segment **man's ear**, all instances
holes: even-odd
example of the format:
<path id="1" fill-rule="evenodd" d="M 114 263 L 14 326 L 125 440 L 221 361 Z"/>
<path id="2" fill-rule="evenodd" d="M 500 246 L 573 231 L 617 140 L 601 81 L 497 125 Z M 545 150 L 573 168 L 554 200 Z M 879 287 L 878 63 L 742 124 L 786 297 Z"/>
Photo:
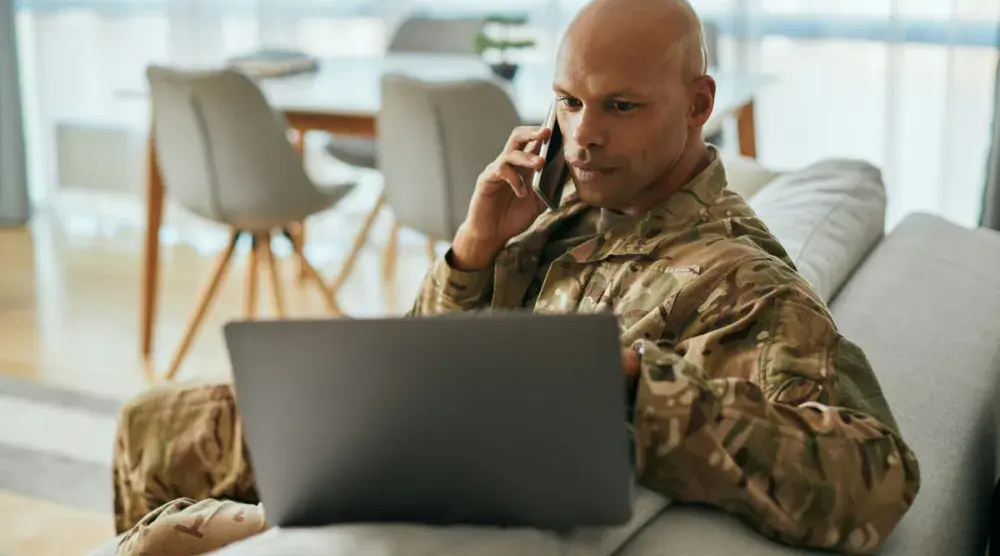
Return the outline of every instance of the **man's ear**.
<path id="1" fill-rule="evenodd" d="M 704 126 L 711 116 L 714 109 L 714 105 L 716 92 L 716 83 L 711 76 L 705 75 L 695 79 L 690 86 L 691 95 L 690 110 L 689 116 L 693 125 Z"/>

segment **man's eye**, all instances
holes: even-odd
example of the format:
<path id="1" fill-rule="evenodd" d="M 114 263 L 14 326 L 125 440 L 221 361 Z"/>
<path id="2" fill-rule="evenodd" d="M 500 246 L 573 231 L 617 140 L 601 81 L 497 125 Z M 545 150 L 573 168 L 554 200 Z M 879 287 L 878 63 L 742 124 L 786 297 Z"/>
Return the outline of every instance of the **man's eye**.
<path id="1" fill-rule="evenodd" d="M 577 99 L 569 97 L 565 97 L 561 99 L 561 100 L 566 107 L 571 108 L 578 108 L 582 106 L 582 103 Z"/>
<path id="2" fill-rule="evenodd" d="M 622 112 L 626 112 L 636 107 L 637 106 L 633 103 L 625 101 L 614 101 L 613 105 L 615 109 Z"/>

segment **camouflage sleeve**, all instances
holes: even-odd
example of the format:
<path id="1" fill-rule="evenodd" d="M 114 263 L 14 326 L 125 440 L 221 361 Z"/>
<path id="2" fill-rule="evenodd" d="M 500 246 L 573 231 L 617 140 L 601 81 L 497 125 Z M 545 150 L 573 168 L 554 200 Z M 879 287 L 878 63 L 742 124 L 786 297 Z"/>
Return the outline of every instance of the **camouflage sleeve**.
<path id="1" fill-rule="evenodd" d="M 115 552 L 116 556 L 140 556 L 150 554 L 205 554 L 261 533 L 268 529 L 262 504 L 243 504 L 230 501 L 204 500 L 200 501 L 184 498 L 170 502 L 151 512 L 122 536 Z"/>
<path id="2" fill-rule="evenodd" d="M 635 423 L 637 470 L 642 483 L 677 500 L 711 504 L 735 513 L 765 535 L 785 543 L 855 553 L 871 553 L 880 546 L 912 504 L 920 484 L 917 459 L 892 427 L 868 414 L 838 405 L 837 349 L 842 343 L 824 306 L 794 281 L 772 286 L 759 268 L 738 270 L 704 301 L 677 344 L 642 340 L 642 370 L 637 393 Z"/>
<path id="3" fill-rule="evenodd" d="M 438 315 L 453 312 L 469 311 L 485 307 L 489 302 L 493 281 L 493 266 L 481 270 L 469 272 L 459 270 L 451 264 L 451 250 L 445 256 L 437 261 L 424 279 L 413 305 L 406 316 L 410 317 Z"/>

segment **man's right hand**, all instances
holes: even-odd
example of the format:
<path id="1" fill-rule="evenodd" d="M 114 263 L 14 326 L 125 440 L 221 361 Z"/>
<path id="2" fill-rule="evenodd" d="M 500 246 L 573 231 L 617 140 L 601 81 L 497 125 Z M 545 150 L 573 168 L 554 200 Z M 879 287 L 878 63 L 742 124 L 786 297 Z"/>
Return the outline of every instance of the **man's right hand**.
<path id="1" fill-rule="evenodd" d="M 525 231 L 546 208 L 544 203 L 531 189 L 532 173 L 544 165 L 544 161 L 537 155 L 542 142 L 550 136 L 552 130 L 531 126 L 521 126 L 513 131 L 502 153 L 479 176 L 466 218 L 457 233 L 452 246 L 453 262 L 460 270 L 476 270 L 488 267 L 510 239 Z"/>

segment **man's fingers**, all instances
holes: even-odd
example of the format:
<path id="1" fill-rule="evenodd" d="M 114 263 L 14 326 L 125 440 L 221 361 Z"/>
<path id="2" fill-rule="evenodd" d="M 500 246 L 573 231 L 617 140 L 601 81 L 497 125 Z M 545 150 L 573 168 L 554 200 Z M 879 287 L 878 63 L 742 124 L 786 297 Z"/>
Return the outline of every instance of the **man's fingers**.
<path id="1" fill-rule="evenodd" d="M 518 150 L 507 153 L 504 157 L 504 161 L 508 164 L 515 167 L 525 168 L 531 170 L 538 170 L 542 168 L 544 164 L 543 159 L 537 155 Z"/>
<path id="2" fill-rule="evenodd" d="M 509 139 L 505 150 L 494 163 L 491 169 L 495 180 L 500 180 L 509 184 L 518 197 L 523 197 L 528 194 L 528 185 L 524 177 L 524 170 L 534 171 L 539 170 L 544 166 L 544 160 L 538 156 L 542 142 L 549 137 L 551 130 L 534 126 L 522 126 L 514 129 Z"/>
<path id="3" fill-rule="evenodd" d="M 541 142 L 547 139 L 551 135 L 551 130 L 535 126 L 523 126 L 515 128 L 511 135 L 505 148 L 505 152 L 525 150 L 526 145 L 533 141 Z"/>
<path id="4" fill-rule="evenodd" d="M 527 193 L 527 187 L 520 174 L 511 166 L 503 162 L 498 162 L 495 168 L 494 173 L 497 177 L 510 185 L 518 197 L 524 197 Z"/>
<path id="5" fill-rule="evenodd" d="M 641 360 L 639 355 L 635 350 L 628 348 L 623 348 L 622 351 L 623 367 L 624 371 L 627 376 L 635 376 L 640 373 L 641 365 Z"/>

